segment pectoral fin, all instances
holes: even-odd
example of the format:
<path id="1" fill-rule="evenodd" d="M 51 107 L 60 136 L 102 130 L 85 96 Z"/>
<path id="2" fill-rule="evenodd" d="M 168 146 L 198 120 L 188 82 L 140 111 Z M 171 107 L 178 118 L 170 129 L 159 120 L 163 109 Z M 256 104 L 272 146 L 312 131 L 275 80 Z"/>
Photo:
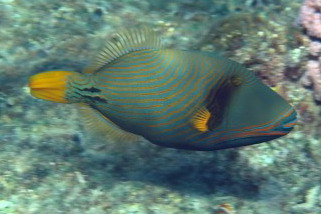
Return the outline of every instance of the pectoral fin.
<path id="1" fill-rule="evenodd" d="M 205 132 L 209 130 L 208 123 L 211 117 L 211 113 L 204 107 L 201 107 L 196 113 L 193 117 L 191 122 L 195 128 L 201 132 Z"/>

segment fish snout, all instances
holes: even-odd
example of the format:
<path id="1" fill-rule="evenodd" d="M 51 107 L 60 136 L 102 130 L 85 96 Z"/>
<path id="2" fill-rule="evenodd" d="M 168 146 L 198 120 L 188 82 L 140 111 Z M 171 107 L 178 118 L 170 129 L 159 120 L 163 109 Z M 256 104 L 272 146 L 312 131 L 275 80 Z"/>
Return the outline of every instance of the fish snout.
<path id="1" fill-rule="evenodd" d="M 290 113 L 287 113 L 280 119 L 279 126 L 276 128 L 280 131 L 285 132 L 285 134 L 286 134 L 292 130 L 297 123 L 297 115 L 296 111 L 292 108 L 289 112 Z"/>

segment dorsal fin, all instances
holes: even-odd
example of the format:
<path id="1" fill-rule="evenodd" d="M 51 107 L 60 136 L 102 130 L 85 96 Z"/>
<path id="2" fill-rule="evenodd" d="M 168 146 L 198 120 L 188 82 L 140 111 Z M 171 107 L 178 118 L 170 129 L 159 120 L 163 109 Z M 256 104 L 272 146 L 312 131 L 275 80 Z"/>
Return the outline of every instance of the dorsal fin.
<path id="1" fill-rule="evenodd" d="M 102 136 L 107 136 L 107 135 L 117 141 L 124 141 L 122 140 L 130 141 L 134 141 L 139 139 L 139 136 L 128 132 L 123 130 L 115 124 L 109 119 L 96 110 L 87 105 L 83 104 L 77 104 L 79 108 L 79 111 L 81 111 L 81 114 L 86 125 L 85 127 L 95 134 L 98 134 Z"/>
<path id="2" fill-rule="evenodd" d="M 157 49 L 161 48 L 160 38 L 154 30 L 149 27 L 144 27 L 140 28 L 135 28 L 124 30 L 114 34 L 109 38 L 104 47 L 101 51 L 96 57 L 91 65 L 83 72 L 88 73 L 94 73 L 100 69 L 104 67 L 114 60 L 120 57 L 133 51 L 141 50 L 146 49 Z"/>

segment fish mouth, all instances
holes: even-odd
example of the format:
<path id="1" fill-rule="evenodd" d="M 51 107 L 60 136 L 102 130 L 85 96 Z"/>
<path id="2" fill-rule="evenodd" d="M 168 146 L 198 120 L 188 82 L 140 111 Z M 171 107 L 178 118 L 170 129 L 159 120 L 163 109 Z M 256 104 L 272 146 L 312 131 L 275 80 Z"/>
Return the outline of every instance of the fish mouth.
<path id="1" fill-rule="evenodd" d="M 229 140 L 234 142 L 232 144 L 236 145 L 236 142 L 241 142 L 242 146 L 247 145 L 259 143 L 269 141 L 278 138 L 287 134 L 292 130 L 297 123 L 297 115 L 296 111 L 292 108 L 287 111 L 278 119 L 268 125 L 264 127 L 257 128 L 253 130 L 248 130 L 246 134 L 242 134 L 245 136 L 231 140 Z"/>
<path id="2" fill-rule="evenodd" d="M 294 127 L 297 123 L 297 114 L 295 110 L 292 107 L 284 113 L 283 114 L 280 118 L 270 125 L 268 129 L 266 129 L 257 132 L 258 136 L 253 136 L 256 137 L 262 136 L 266 135 L 269 135 L 274 138 L 277 138 L 284 135 L 288 134 Z"/>
<path id="3" fill-rule="evenodd" d="M 276 131 L 286 132 L 285 133 L 285 134 L 291 131 L 297 123 L 297 115 L 296 111 L 292 108 L 291 110 L 282 117 L 280 121 L 279 126 L 274 129 Z"/>
<path id="4" fill-rule="evenodd" d="M 275 138 L 288 134 L 294 127 L 297 123 L 297 113 L 292 107 L 289 109 L 281 115 L 282 116 L 277 119 L 273 122 L 269 123 L 264 126 L 258 127 L 256 129 L 248 130 L 248 134 L 246 137 L 250 138 L 252 137 L 256 138 L 261 137 L 265 138 L 271 136 L 269 137 Z"/>

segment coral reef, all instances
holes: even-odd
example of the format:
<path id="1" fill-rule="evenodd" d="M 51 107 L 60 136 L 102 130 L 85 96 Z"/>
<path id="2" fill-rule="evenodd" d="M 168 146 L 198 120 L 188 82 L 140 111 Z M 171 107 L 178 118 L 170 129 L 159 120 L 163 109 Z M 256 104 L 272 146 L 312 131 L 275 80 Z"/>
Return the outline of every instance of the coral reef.
<path id="1" fill-rule="evenodd" d="M 302 83 L 307 86 L 311 86 L 312 85 L 314 89 L 314 97 L 317 101 L 321 101 L 321 66 L 320 61 L 313 60 L 309 60 L 306 66 L 307 71 L 305 73 L 302 78 Z"/>
<path id="2" fill-rule="evenodd" d="M 305 0 L 301 8 L 300 13 L 300 22 L 305 30 L 308 36 L 310 41 L 309 48 L 310 58 L 306 66 L 306 71 L 302 78 L 302 83 L 306 86 L 312 86 L 314 90 L 314 97 L 317 101 L 321 102 L 321 12 L 321 0 Z"/>
<path id="3" fill-rule="evenodd" d="M 275 86 L 282 83 L 287 79 L 297 80 L 303 74 L 302 61 L 306 55 L 306 49 L 305 44 L 299 30 L 292 27 L 284 25 L 285 20 L 281 21 L 277 18 L 273 19 L 271 17 L 267 18 L 265 14 L 260 14 L 255 11 L 250 13 L 235 13 L 217 20 L 211 27 L 200 42 L 193 48 L 211 51 L 223 52 L 226 55 L 244 64 L 255 72 L 270 86 Z"/>
<path id="4" fill-rule="evenodd" d="M 196 213 L 211 214 L 224 210 L 241 214 L 321 213 L 320 198 L 321 149 L 320 144 L 321 133 L 320 108 L 314 105 L 311 91 L 302 87 L 299 81 L 303 73 L 308 51 L 311 59 L 316 60 L 320 55 L 320 49 L 314 44 L 308 49 L 310 39 L 292 25 L 302 0 L 228 0 L 208 1 L 204 0 L 164 1 L 123 0 L 36 1 L 0 0 L 0 60 L 1 68 L 0 83 L 0 213 L 11 214 L 74 213 L 93 214 L 118 213 L 161 214 L 192 214 Z M 115 142 L 110 139 L 100 139 L 85 132 L 77 111 L 72 105 L 61 105 L 32 99 L 25 89 L 26 80 L 31 74 L 48 69 L 82 70 L 95 55 L 106 35 L 118 28 L 151 23 L 163 35 L 165 47 L 218 51 L 244 64 L 255 72 L 268 84 L 277 88 L 296 108 L 300 115 L 300 123 L 293 134 L 270 143 L 241 148 L 210 152 L 192 152 L 161 148 L 141 140 L 137 142 Z M 230 210 L 225 204 L 234 205 Z"/>

